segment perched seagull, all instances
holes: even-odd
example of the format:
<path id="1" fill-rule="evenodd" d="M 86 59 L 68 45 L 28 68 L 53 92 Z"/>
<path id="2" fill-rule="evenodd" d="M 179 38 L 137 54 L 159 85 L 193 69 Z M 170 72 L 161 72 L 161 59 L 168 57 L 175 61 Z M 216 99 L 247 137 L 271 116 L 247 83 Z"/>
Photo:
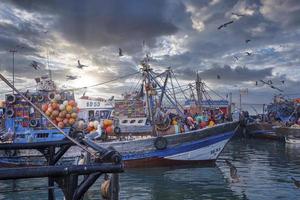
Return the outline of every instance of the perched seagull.
<path id="1" fill-rule="evenodd" d="M 291 178 L 293 181 L 294 185 L 298 188 L 300 188 L 300 181 L 296 180 L 295 178 L 291 177 Z"/>
<path id="2" fill-rule="evenodd" d="M 226 27 L 228 25 L 233 23 L 235 21 L 230 21 L 228 22 L 227 22 L 223 24 L 218 27 L 219 30 Z"/>
<path id="3" fill-rule="evenodd" d="M 66 75 L 66 79 L 69 80 L 75 80 L 79 77 L 78 76 Z"/>
<path id="4" fill-rule="evenodd" d="M 237 62 L 239 60 L 237 56 L 233 56 L 236 60 Z"/>
<path id="5" fill-rule="evenodd" d="M 221 78 L 220 75 L 217 75 L 217 79 L 220 79 Z"/>
<path id="6" fill-rule="evenodd" d="M 87 67 L 89 66 L 83 65 L 79 62 L 81 61 L 79 59 L 78 62 L 77 68 L 82 69 L 84 68 L 82 67 Z"/>
<path id="7" fill-rule="evenodd" d="M 39 70 L 40 69 L 39 64 L 39 63 L 35 61 L 31 61 L 33 62 L 29 65 L 32 67 L 36 70 Z"/>
<path id="8" fill-rule="evenodd" d="M 238 17 L 244 17 L 245 15 L 237 13 L 232 12 L 232 15 L 234 15 Z"/>
<path id="9" fill-rule="evenodd" d="M 248 43 L 252 40 L 249 39 L 246 39 L 245 42 Z"/>
<path id="10" fill-rule="evenodd" d="M 112 96 L 107 100 L 109 101 L 113 101 L 114 100 L 114 96 Z"/>
<path id="11" fill-rule="evenodd" d="M 237 174 L 237 169 L 236 168 L 230 161 L 226 160 L 225 159 L 226 164 L 230 167 L 230 176 L 233 181 L 239 181 L 239 176 Z"/>
<path id="12" fill-rule="evenodd" d="M 247 52 L 246 51 L 246 55 L 251 56 L 252 54 L 253 53 Z"/>
<path id="13" fill-rule="evenodd" d="M 123 56 L 122 50 L 123 49 L 119 48 L 119 55 L 120 57 Z"/>

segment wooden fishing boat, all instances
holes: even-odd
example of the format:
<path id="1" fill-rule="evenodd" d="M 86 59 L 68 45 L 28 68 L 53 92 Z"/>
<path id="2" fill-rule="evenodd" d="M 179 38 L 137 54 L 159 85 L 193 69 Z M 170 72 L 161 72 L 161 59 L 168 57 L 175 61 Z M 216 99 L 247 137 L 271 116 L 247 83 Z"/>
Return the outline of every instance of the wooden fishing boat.
<path id="1" fill-rule="evenodd" d="M 113 134 L 107 132 L 113 128 L 97 130 L 103 135 L 106 135 L 105 139 L 94 140 L 93 143 L 102 147 L 107 148 L 112 147 L 120 153 L 126 167 L 143 167 L 166 166 L 172 166 L 182 164 L 194 164 L 213 163 L 218 157 L 226 145 L 235 133 L 239 125 L 238 121 L 231 122 L 226 120 L 216 125 L 209 126 L 202 128 L 185 124 L 184 120 L 187 116 L 183 108 L 176 98 L 174 89 L 167 88 L 167 83 L 173 73 L 170 69 L 160 74 L 154 73 L 149 64 L 148 57 L 142 61 L 142 90 L 134 96 L 131 100 L 125 99 L 126 102 L 131 102 L 125 104 L 122 112 L 114 112 L 116 121 Z M 0 165 L 42 165 L 47 162 L 40 152 L 29 150 L 20 150 L 17 152 L 0 152 Z M 65 154 L 61 164 L 78 162 L 82 157 L 81 149 L 77 146 L 72 146 Z M 201 97 L 202 87 L 198 77 L 196 85 L 198 95 L 196 96 Z M 43 135 L 39 141 L 33 140 L 25 142 L 45 142 L 49 141 L 49 135 Z M 180 118 L 177 125 L 171 124 L 170 114 Z M 85 136 L 87 140 L 91 140 L 94 133 L 90 133 Z M 169 102 L 169 108 L 162 107 L 164 100 Z M 198 98 L 196 102 L 196 106 L 201 106 L 202 99 Z M 62 136 L 69 134 L 61 130 Z M 124 123 L 124 119 L 129 121 L 129 124 Z M 141 120 L 142 126 L 138 125 Z M 163 82 L 157 80 L 159 77 Z M 127 127 L 131 127 L 131 129 L 124 129 Z M 173 90 L 173 95 L 169 93 Z M 145 92 L 141 92 L 144 88 Z M 47 129 L 42 130 L 47 132 Z M 144 103 L 137 103 L 143 101 Z"/>

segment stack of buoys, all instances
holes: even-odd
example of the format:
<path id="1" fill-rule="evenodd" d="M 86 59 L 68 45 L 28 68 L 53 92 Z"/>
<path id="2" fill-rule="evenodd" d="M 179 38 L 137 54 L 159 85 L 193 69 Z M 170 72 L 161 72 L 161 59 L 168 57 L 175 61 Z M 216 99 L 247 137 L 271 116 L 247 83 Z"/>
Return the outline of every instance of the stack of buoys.
<path id="1" fill-rule="evenodd" d="M 60 128 L 62 128 L 70 126 L 74 124 L 77 118 L 77 114 L 79 110 L 75 101 L 73 100 L 66 100 L 62 102 L 60 100 L 60 96 L 56 95 L 54 99 L 49 103 L 46 103 L 42 104 L 42 109 L 48 117 L 50 117 L 55 124 Z"/>

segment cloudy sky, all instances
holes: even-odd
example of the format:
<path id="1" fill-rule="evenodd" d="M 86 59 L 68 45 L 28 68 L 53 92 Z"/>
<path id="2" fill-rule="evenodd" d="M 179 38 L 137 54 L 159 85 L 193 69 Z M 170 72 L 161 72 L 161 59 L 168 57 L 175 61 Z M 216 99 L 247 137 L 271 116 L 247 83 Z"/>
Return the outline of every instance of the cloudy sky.
<path id="1" fill-rule="evenodd" d="M 93 0 L 85 1 L 63 0 L 42 1 L 24 0 L 1 0 L 0 8 L 0 73 L 12 80 L 12 55 L 8 50 L 18 45 L 24 47 L 15 54 L 15 80 L 17 88 L 22 88 L 34 85 L 33 78 L 47 73 L 47 51 L 49 55 L 49 68 L 53 71 L 54 80 L 62 87 L 74 88 L 91 85 L 109 80 L 126 74 L 133 73 L 139 68 L 138 64 L 147 51 L 151 53 L 153 67 L 160 71 L 169 67 L 173 69 L 179 81 L 183 83 L 194 80 L 196 70 L 200 73 L 201 77 L 210 87 L 224 95 L 231 91 L 236 102 L 239 89 L 248 88 L 248 94 L 243 97 L 245 103 L 268 103 L 277 91 L 263 84 L 259 80 L 271 80 L 274 86 L 282 89 L 287 94 L 299 93 L 300 75 L 300 2 L 296 0 L 167 0 Z M 89 88 L 86 93 L 92 96 L 99 95 L 105 97 L 118 94 L 130 88 L 138 81 L 138 77 L 132 77 L 101 86 Z M 35 70 L 29 66 L 33 60 L 41 63 L 41 70 Z M 75 75 L 80 76 L 78 80 L 66 81 L 65 75 Z M 82 70 L 77 68 L 77 59 L 89 67 Z M 9 90 L 1 81 L 0 86 L 0 95 Z M 217 29 L 220 25 L 230 21 L 234 22 L 223 28 Z M 124 56 L 118 57 L 118 51 L 120 47 L 123 51 Z M 248 44 L 244 40 L 251 40 Z M 84 91 L 77 91 L 78 95 Z M 251 53 L 250 57 L 246 52 Z"/>

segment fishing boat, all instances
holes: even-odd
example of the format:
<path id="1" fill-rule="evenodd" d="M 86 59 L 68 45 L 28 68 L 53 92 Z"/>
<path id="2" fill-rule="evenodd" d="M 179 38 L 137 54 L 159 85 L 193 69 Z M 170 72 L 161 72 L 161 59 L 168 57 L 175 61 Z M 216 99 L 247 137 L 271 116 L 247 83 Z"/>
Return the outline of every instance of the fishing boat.
<path id="1" fill-rule="evenodd" d="M 285 142 L 289 144 L 299 144 L 300 146 L 300 126 L 296 125 L 296 126 L 294 125 L 290 127 L 281 127 L 275 128 L 275 130 L 277 135 L 284 138 Z"/>
<path id="2" fill-rule="evenodd" d="M 172 83 L 172 88 L 168 87 L 168 82 L 172 82 L 172 70 L 168 69 L 162 73 L 158 73 L 154 72 L 149 63 L 149 59 L 147 56 L 141 63 L 142 86 L 140 91 L 130 99 L 126 98 L 115 104 L 113 123 L 106 124 L 109 126 L 99 128 L 94 133 L 107 136 L 97 140 L 93 140 L 94 144 L 104 147 L 112 147 L 120 153 L 126 167 L 143 167 L 170 166 L 182 164 L 196 164 L 211 163 L 215 162 L 219 155 L 235 133 L 239 125 L 239 121 L 228 121 L 224 120 L 218 124 L 203 127 L 197 126 L 191 115 L 180 103 L 176 96 L 177 96 Z M 20 150 L 17 155 L 0 155 L 0 163 L 16 165 L 38 165 L 45 164 L 46 160 L 41 155 L 41 153 L 24 150 Z M 70 148 L 62 159 L 62 165 L 65 161 L 72 162 L 77 162 L 81 157 L 82 153 L 79 147 L 75 146 Z M 200 113 L 204 112 L 201 107 L 202 100 L 201 93 L 203 89 L 202 83 L 197 75 L 196 88 L 198 98 L 195 103 Z M 87 133 L 84 137 L 91 142 L 93 133 Z M 43 141 L 48 141 L 49 138 L 45 136 Z M 44 142 L 40 140 L 38 141 L 25 141 L 28 142 Z M 49 131 L 49 129 L 45 129 L 42 131 Z M 167 106 L 162 105 L 167 102 Z"/>

